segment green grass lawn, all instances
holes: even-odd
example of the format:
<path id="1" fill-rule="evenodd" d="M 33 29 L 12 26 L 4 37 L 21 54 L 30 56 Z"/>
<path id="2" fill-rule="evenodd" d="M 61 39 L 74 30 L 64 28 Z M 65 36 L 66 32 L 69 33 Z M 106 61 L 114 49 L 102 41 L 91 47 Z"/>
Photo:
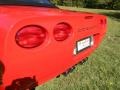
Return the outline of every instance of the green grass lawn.
<path id="1" fill-rule="evenodd" d="M 50 81 L 43 85 L 38 87 L 37 90 L 120 90 L 120 15 L 120 11 L 108 10 L 89 9 L 77 8 L 65 7 L 61 7 L 61 8 L 74 10 L 81 11 L 85 11 L 98 13 L 102 13 L 106 15 L 108 15 L 108 31 L 106 36 L 104 40 L 98 49 L 90 56 L 88 61 L 82 65 L 79 65 L 77 66 L 75 71 L 66 77 L 62 76 L 61 77 Z"/>

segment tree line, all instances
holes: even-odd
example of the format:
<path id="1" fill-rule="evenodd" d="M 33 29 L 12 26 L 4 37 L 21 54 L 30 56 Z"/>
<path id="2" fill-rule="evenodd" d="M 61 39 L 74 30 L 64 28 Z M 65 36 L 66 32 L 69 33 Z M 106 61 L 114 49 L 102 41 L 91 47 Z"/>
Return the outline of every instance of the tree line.
<path id="1" fill-rule="evenodd" d="M 91 8 L 95 8 L 108 9 L 116 9 L 120 10 L 120 0 L 52 0 L 53 3 L 57 5 L 66 6 L 71 6 L 80 7 Z"/>

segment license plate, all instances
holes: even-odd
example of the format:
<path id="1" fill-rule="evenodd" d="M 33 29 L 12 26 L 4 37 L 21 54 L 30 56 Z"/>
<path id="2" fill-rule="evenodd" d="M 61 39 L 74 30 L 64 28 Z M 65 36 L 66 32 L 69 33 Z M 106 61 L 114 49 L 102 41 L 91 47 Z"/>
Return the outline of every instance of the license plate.
<path id="1" fill-rule="evenodd" d="M 93 37 L 91 36 L 86 38 L 85 38 L 81 40 L 77 41 L 76 46 L 76 53 L 78 53 L 92 46 L 93 44 Z"/>

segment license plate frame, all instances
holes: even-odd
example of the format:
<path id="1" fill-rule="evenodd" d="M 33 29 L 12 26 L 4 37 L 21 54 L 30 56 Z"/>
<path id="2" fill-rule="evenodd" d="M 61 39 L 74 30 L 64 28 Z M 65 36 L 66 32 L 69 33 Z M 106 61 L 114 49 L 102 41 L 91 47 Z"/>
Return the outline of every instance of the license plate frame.
<path id="1" fill-rule="evenodd" d="M 88 48 L 89 48 L 94 44 L 93 37 L 94 36 L 91 36 L 87 37 L 77 41 L 76 44 L 76 54 L 77 54 L 87 49 Z"/>

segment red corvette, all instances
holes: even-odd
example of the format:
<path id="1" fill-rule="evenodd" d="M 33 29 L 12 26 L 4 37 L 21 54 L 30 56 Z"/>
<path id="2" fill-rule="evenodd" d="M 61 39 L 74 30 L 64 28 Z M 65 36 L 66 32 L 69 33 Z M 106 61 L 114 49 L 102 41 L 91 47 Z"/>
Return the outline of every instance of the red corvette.
<path id="1" fill-rule="evenodd" d="M 102 15 L 95 14 L 83 12 L 76 12 L 64 10 L 62 10 L 56 7 L 48 0 L 0 0 L 0 81 L 1 87 L 0 85 L 0 90 L 35 90 L 35 87 L 42 84 L 55 77 L 63 73 L 71 68 L 72 69 L 77 63 L 81 62 L 91 54 L 98 46 L 101 42 L 106 32 L 106 17 Z"/>

